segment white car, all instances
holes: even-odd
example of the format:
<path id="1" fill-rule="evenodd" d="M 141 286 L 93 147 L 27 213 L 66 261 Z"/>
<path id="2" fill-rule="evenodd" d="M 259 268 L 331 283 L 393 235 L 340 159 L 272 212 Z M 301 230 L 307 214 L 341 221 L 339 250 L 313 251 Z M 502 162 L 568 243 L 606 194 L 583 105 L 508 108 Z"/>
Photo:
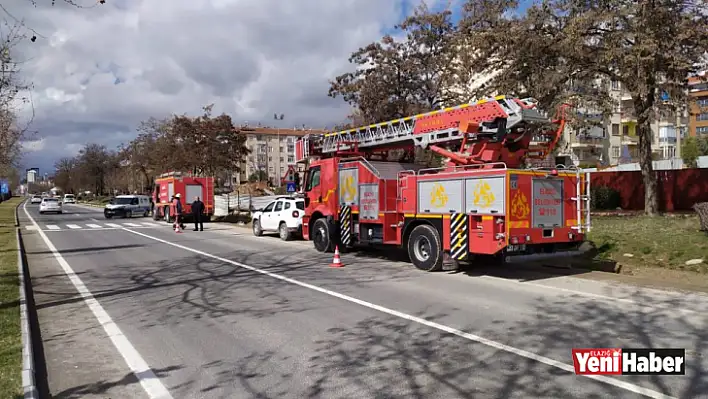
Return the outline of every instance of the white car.
<path id="1" fill-rule="evenodd" d="M 73 194 L 65 194 L 63 198 L 63 203 L 67 204 L 68 203 L 72 203 L 72 204 L 76 203 L 75 198 Z"/>
<path id="2" fill-rule="evenodd" d="M 41 203 L 42 201 L 42 197 L 39 195 L 33 195 L 30 201 L 31 204 Z"/>
<path id="3" fill-rule="evenodd" d="M 62 212 L 62 205 L 60 201 L 56 198 L 50 197 L 46 197 L 48 198 L 43 198 L 40 204 L 39 209 L 39 214 L 43 214 L 46 212 L 55 212 L 61 214 Z"/>
<path id="4" fill-rule="evenodd" d="M 253 234 L 261 237 L 264 232 L 278 232 L 281 239 L 285 241 L 289 240 L 295 235 L 302 236 L 302 218 L 304 213 L 305 205 L 304 199 L 291 197 L 281 197 L 271 202 L 261 210 L 254 212 L 252 216 Z"/>

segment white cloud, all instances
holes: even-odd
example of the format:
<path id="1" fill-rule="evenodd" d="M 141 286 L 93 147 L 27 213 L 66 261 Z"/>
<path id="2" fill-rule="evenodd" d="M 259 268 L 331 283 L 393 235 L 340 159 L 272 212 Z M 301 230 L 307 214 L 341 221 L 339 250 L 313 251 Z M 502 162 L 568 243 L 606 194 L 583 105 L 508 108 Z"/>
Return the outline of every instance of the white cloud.
<path id="1" fill-rule="evenodd" d="M 23 150 L 27 152 L 37 152 L 42 151 L 45 149 L 46 141 L 45 139 L 40 139 L 38 140 L 26 141 L 22 143 Z"/>
<path id="2" fill-rule="evenodd" d="M 42 1 L 33 9 L 29 1 L 19 1 L 5 6 L 13 15 L 24 18 L 27 24 L 43 36 L 34 43 L 28 41 L 20 47 L 17 56 L 25 60 L 23 74 L 34 83 L 33 95 L 35 112 L 34 127 L 49 144 L 27 156 L 26 166 L 50 167 L 58 157 L 72 155 L 75 149 L 87 142 L 100 142 L 112 147 L 131 138 L 139 121 L 151 116 L 160 117 L 175 113 L 198 114 L 203 105 L 214 103 L 216 112 L 228 112 L 237 121 L 272 123 L 272 113 L 284 113 L 286 126 L 306 125 L 317 127 L 331 126 L 343 119 L 350 109 L 343 102 L 327 97 L 328 80 L 348 69 L 348 56 L 354 50 L 378 38 L 400 20 L 401 10 L 420 0 L 300 0 L 288 2 L 269 0 L 110 0 L 105 5 L 87 9 L 78 9 L 59 2 L 53 7 Z"/>

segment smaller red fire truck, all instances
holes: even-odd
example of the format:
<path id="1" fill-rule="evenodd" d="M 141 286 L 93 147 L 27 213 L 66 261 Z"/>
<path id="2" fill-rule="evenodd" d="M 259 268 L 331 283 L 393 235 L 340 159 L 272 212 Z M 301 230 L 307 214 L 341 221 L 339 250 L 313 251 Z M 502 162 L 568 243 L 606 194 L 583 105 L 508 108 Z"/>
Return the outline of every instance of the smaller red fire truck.
<path id="1" fill-rule="evenodd" d="M 183 207 L 183 212 L 186 220 L 190 218 L 191 210 L 191 204 L 196 196 L 200 197 L 201 201 L 205 204 L 205 215 L 208 219 L 214 212 L 214 177 L 196 177 L 192 175 L 179 172 L 169 172 L 161 175 L 155 180 L 155 187 L 152 196 L 154 206 L 153 219 L 158 220 L 162 219 L 170 223 L 173 223 L 173 215 L 170 214 L 170 202 L 174 195 L 180 194 Z"/>
<path id="2" fill-rule="evenodd" d="M 413 266 L 426 271 L 441 270 L 444 259 L 455 263 L 471 260 L 474 255 L 487 255 L 504 259 L 510 256 L 545 254 L 576 249 L 590 228 L 590 177 L 576 168 L 525 168 L 526 159 L 547 159 L 565 128 L 564 105 L 553 120 L 538 111 L 533 100 L 498 96 L 468 104 L 349 130 L 319 135 L 306 135 L 296 143 L 296 161 L 307 165 L 304 191 L 306 208 L 303 220 L 303 235 L 320 253 L 361 245 L 393 245 L 406 249 Z M 416 147 L 427 148 L 445 158 L 446 165 L 439 168 L 426 168 L 411 162 Z M 390 160 L 393 148 L 402 152 L 408 159 Z"/>

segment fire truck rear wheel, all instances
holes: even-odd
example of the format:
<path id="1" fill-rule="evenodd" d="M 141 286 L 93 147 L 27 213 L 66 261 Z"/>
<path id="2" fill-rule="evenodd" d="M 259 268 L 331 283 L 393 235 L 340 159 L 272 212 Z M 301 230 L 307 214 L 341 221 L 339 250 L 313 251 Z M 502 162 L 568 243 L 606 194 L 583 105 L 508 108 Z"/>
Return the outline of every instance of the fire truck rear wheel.
<path id="1" fill-rule="evenodd" d="M 438 233 L 431 225 L 423 224 L 415 227 L 411 233 L 408 240 L 407 246 L 409 258 L 415 267 L 421 270 L 432 272 L 441 270 L 443 265 L 443 255 L 441 249 L 441 241 Z"/>
<path id="2" fill-rule="evenodd" d="M 318 252 L 333 252 L 333 241 L 331 238 L 331 226 L 327 222 L 326 218 L 320 218 L 315 221 L 312 230 L 311 234 L 313 243 L 315 248 Z"/>

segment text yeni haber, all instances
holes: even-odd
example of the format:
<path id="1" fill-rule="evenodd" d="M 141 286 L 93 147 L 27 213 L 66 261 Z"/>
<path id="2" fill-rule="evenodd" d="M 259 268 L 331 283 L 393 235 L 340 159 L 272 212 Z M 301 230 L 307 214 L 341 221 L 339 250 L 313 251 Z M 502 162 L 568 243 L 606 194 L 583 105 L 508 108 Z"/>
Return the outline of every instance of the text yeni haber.
<path id="1" fill-rule="evenodd" d="M 573 348 L 572 355 L 575 373 L 581 375 L 685 375 L 685 349 L 674 348 L 668 349 L 642 348 Z"/>

